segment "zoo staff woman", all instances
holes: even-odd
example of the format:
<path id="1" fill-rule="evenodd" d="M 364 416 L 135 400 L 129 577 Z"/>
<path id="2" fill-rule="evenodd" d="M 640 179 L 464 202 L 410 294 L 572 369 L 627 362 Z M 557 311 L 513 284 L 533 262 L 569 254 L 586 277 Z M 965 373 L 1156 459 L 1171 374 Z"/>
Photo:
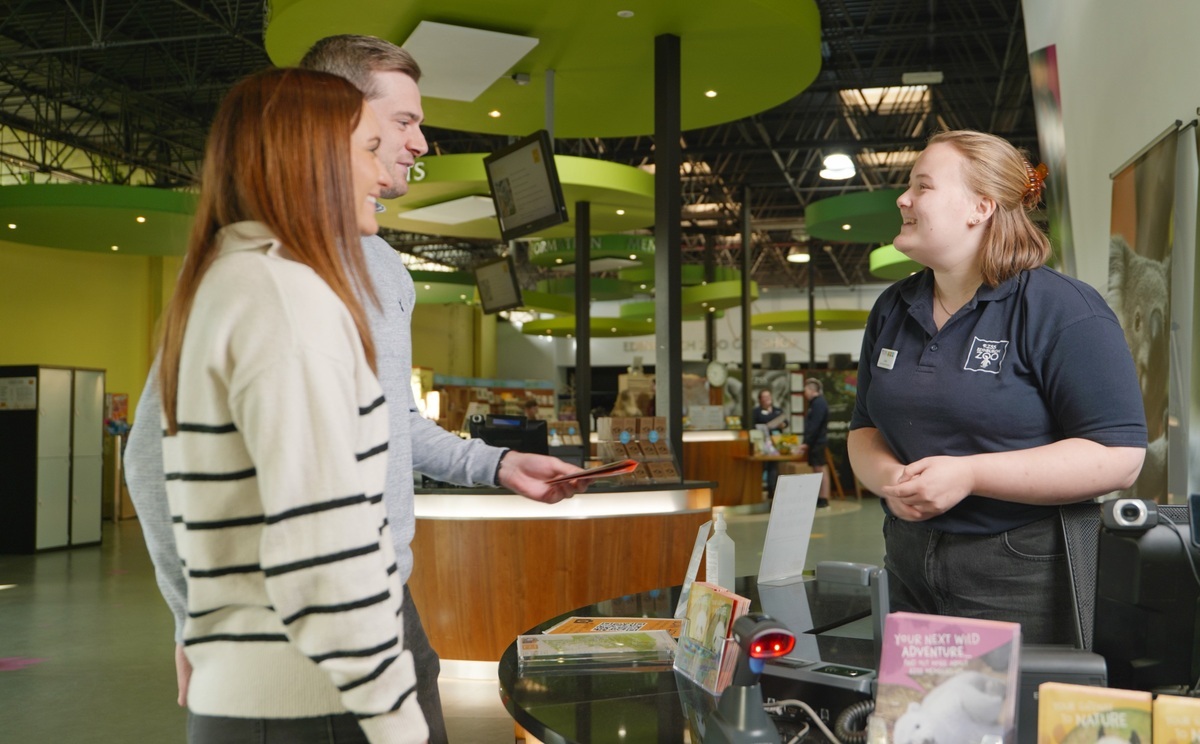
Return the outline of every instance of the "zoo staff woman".
<path id="1" fill-rule="evenodd" d="M 936 134 L 913 166 L 908 189 L 896 200 L 903 219 L 895 248 L 928 268 L 887 288 L 871 311 L 860 357 L 857 399 L 847 446 L 854 470 L 865 485 L 884 499 L 884 530 L 892 609 L 1021 622 L 1025 643 L 1072 642 L 1069 578 L 1056 507 L 1132 485 L 1142 467 L 1147 437 L 1141 397 L 1131 357 L 1116 317 L 1093 287 L 1044 267 L 1051 246 L 1026 213 L 1039 202 L 1044 176 L 1005 140 L 979 132 L 955 131 Z"/>

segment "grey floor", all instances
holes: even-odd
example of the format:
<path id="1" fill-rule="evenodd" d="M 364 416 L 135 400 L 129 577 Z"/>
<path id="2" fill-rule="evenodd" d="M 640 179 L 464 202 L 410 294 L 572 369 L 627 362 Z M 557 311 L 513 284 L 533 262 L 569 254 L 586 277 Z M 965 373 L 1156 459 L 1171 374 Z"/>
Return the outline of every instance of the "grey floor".
<path id="1" fill-rule="evenodd" d="M 104 524 L 103 546 L 35 555 L 0 555 L 0 744 L 16 744 L 137 742 L 173 744 L 184 742 L 184 713 L 176 706 L 171 617 L 159 595 L 137 521 Z M 881 513 L 877 500 L 868 496 L 861 502 L 836 500 L 830 509 L 819 510 L 814 524 L 808 567 L 821 560 L 846 560 L 878 564 L 882 561 Z M 500 702 L 494 679 L 448 679 L 443 674 L 442 692 L 451 742 L 468 744 L 512 741 L 513 726 Z M 730 534 L 737 546 L 738 573 L 753 573 L 766 523 L 766 513 L 730 514 Z"/>

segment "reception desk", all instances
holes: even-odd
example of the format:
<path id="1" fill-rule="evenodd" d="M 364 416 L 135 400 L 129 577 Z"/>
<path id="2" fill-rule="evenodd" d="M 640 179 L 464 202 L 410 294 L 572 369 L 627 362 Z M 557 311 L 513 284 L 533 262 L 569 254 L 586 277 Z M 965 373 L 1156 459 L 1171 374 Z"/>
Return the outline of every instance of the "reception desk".
<path id="1" fill-rule="evenodd" d="M 632 666 L 618 671 L 573 670 L 569 667 L 525 670 L 518 664 L 515 643 L 509 643 L 497 669 L 503 703 L 518 724 L 546 744 L 625 744 L 629 742 L 653 742 L 657 744 L 686 744 L 700 741 L 717 698 L 691 684 L 667 665 Z M 800 634 L 797 655 L 873 670 L 878 657 L 869 634 L 858 621 L 871 615 L 870 599 L 865 588 L 842 585 L 823 586 L 811 581 L 777 587 L 758 586 L 752 577 L 738 578 L 735 590 L 751 599 L 753 609 L 782 619 L 801 604 L 812 614 L 803 618 L 822 631 Z M 681 593 L 677 586 L 600 602 L 530 626 L 522 632 L 537 633 L 570 615 L 670 617 Z M 796 698 L 799 687 L 795 681 L 766 674 L 762 680 L 764 693 L 778 699 Z M 815 728 L 802 742 L 826 742 Z M 846 704 L 864 696 L 846 693 Z"/>
<path id="2" fill-rule="evenodd" d="M 408 584 L 433 646 L 444 660 L 497 661 L 518 634 L 549 617 L 611 597 L 632 594 L 681 582 L 700 526 L 711 517 L 713 483 L 687 483 L 589 491 L 554 505 L 541 504 L 499 489 L 434 489 L 416 493 L 417 526 L 413 546 L 415 568 Z"/>

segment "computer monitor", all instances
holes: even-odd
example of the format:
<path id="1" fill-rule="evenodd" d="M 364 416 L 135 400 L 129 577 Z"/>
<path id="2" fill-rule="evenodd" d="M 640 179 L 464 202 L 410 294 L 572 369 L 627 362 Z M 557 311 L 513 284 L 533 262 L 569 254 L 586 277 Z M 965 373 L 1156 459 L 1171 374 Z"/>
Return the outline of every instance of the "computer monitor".
<path id="1" fill-rule="evenodd" d="M 487 415 L 487 416 L 472 416 L 468 423 L 468 429 L 472 438 L 478 438 L 493 446 L 504 447 L 518 451 L 536 454 L 549 454 L 546 422 L 542 420 L 530 420 L 522 416 Z"/>
<path id="2" fill-rule="evenodd" d="M 1178 505 L 1157 506 L 1157 524 L 1150 527 L 1104 525 L 1099 535 L 1095 617 L 1094 651 L 1105 657 L 1108 665 L 1108 684 L 1112 687 L 1183 694 L 1195 686 L 1200 676 L 1200 583 L 1192 563 L 1200 563 L 1200 552 L 1192 543 L 1188 506 Z M 1168 519 L 1175 529 L 1165 524 Z"/>
<path id="3" fill-rule="evenodd" d="M 474 273 L 482 311 L 486 314 L 494 313 L 519 307 L 523 304 L 522 293 L 518 282 L 511 255 L 475 266 Z"/>
<path id="4" fill-rule="evenodd" d="M 509 241 L 567 221 L 568 214 L 564 195 L 556 168 L 551 140 L 546 130 L 539 130 L 486 157 L 483 162 L 492 196 L 494 201 L 502 239 Z"/>

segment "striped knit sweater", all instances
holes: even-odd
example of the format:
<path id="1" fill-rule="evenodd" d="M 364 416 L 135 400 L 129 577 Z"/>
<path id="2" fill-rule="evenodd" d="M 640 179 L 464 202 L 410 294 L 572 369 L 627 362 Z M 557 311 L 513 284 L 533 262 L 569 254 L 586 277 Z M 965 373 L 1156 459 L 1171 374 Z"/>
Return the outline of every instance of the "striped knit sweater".
<path id="1" fill-rule="evenodd" d="M 178 551 L 187 577 L 187 619 L 182 636 L 193 671 L 188 692 L 188 709 L 204 715 L 256 718 L 308 717 L 350 711 L 356 715 L 371 742 L 422 742 L 428 731 L 417 703 L 411 655 L 402 648 L 401 588 L 381 500 L 387 463 L 388 415 L 379 384 L 369 368 L 350 315 L 328 286 L 307 267 L 292 260 L 261 223 L 237 223 L 220 232 L 221 252 L 200 284 L 182 345 L 177 410 L 178 434 L 163 439 L 163 462 Z"/>

